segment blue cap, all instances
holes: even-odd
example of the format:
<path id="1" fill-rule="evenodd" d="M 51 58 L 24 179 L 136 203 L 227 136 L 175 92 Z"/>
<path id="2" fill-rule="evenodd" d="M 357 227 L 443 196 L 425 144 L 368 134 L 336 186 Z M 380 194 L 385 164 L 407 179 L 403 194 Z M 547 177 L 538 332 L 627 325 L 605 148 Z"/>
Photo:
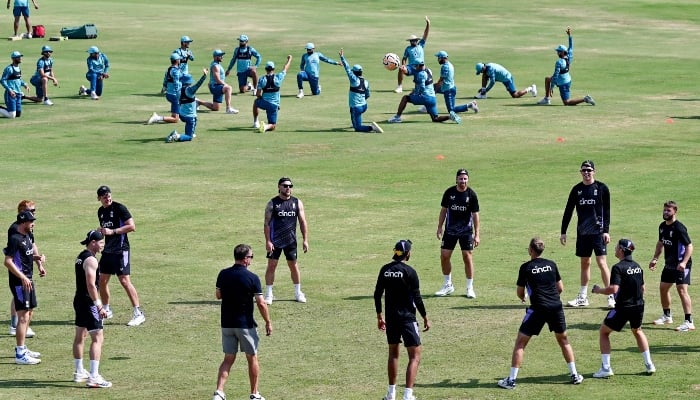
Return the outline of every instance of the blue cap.
<path id="1" fill-rule="evenodd" d="M 47 52 L 53 52 L 52 48 L 50 46 L 46 45 L 42 47 L 41 51 L 42 53 Z"/>
<path id="2" fill-rule="evenodd" d="M 247 42 L 249 39 L 247 35 L 243 34 L 239 36 L 238 40 L 242 42 Z"/>
<path id="3" fill-rule="evenodd" d="M 557 52 L 566 52 L 568 51 L 567 47 L 563 45 L 559 45 L 555 50 Z"/>
<path id="4" fill-rule="evenodd" d="M 189 36 L 186 35 L 181 37 L 180 42 L 186 42 L 188 43 L 193 41 L 194 40 L 189 37 Z"/>
<path id="5" fill-rule="evenodd" d="M 315 47 L 315 46 L 312 42 L 308 42 L 310 43 L 307 43 L 305 47 L 307 50 L 314 49 Z"/>
<path id="6" fill-rule="evenodd" d="M 180 55 L 176 53 L 172 53 L 170 56 L 170 59 L 171 61 L 180 60 Z"/>
<path id="7" fill-rule="evenodd" d="M 481 74 L 484 68 L 484 64 L 482 63 L 476 63 L 475 65 L 476 75 L 477 75 Z"/>
<path id="8" fill-rule="evenodd" d="M 97 46 L 92 46 L 86 51 L 90 54 L 93 54 L 100 53 L 100 52 Z"/>
<path id="9" fill-rule="evenodd" d="M 185 74 L 180 77 L 180 82 L 185 85 L 191 85 L 194 81 L 192 75 L 188 74 Z"/>
<path id="10" fill-rule="evenodd" d="M 357 72 L 362 71 L 362 66 L 358 64 L 355 64 L 354 66 L 353 64 L 352 71 Z"/>
<path id="11" fill-rule="evenodd" d="M 275 65 L 273 61 L 267 61 L 265 65 L 265 68 L 266 70 L 271 69 L 275 69 Z"/>
<path id="12" fill-rule="evenodd" d="M 438 58 L 448 58 L 448 53 L 446 51 L 442 50 L 437 53 L 434 55 Z"/>
<path id="13" fill-rule="evenodd" d="M 220 49 L 215 49 L 213 52 L 213 56 L 221 56 L 225 55 L 225 52 Z"/>
<path id="14" fill-rule="evenodd" d="M 13 51 L 9 57 L 13 59 L 23 57 L 23 55 L 18 51 Z"/>

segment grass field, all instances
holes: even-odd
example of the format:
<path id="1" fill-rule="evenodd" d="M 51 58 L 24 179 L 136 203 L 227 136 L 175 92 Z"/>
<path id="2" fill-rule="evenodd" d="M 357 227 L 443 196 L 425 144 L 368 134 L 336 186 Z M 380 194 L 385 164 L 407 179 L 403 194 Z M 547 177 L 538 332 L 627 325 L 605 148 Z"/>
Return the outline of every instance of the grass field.
<path id="1" fill-rule="evenodd" d="M 590 377 L 599 367 L 598 328 L 605 314 L 603 296 L 594 297 L 591 308 L 567 310 L 570 339 L 586 381 L 580 386 L 569 386 L 566 366 L 552 335 L 545 333 L 530 342 L 515 392 L 496 388 L 496 381 L 508 373 L 512 347 L 524 309 L 515 296 L 515 281 L 530 238 L 539 234 L 548 245 L 544 255 L 558 262 L 565 286 L 564 301 L 575 297 L 579 284 L 572 223 L 566 248 L 558 244 L 560 219 L 569 189 L 581 179 L 577 169 L 583 159 L 594 159 L 598 177 L 612 192 L 612 238 L 629 237 L 637 244 L 636 258 L 644 267 L 652 255 L 664 200 L 679 202 L 679 216 L 695 239 L 700 233 L 697 183 L 700 166 L 700 99 L 694 79 L 700 59 L 700 3 L 642 0 L 569 2 L 551 1 L 444 2 L 407 4 L 394 1 L 281 1 L 241 4 L 220 0 L 197 3 L 174 0 L 41 2 L 31 20 L 47 27 L 47 36 L 57 36 L 61 27 L 93 23 L 99 28 L 99 39 L 52 42 L 60 88 L 49 88 L 54 107 L 26 103 L 21 119 L 1 120 L 0 219 L 10 226 L 20 199 L 31 198 L 37 202 L 36 238 L 47 259 L 48 276 L 36 281 L 39 303 L 32 326 L 38 335 L 27 343 L 43 357 L 39 366 L 15 366 L 13 359 L 14 338 L 0 334 L 0 399 L 50 398 L 167 399 L 211 398 L 221 357 L 218 302 L 213 298 L 216 273 L 231 263 L 234 244 L 251 243 L 257 256 L 251 270 L 264 275 L 263 211 L 281 175 L 290 176 L 305 206 L 310 229 L 310 251 L 299 258 L 307 304 L 295 304 L 288 272 L 280 265 L 272 310 L 274 334 L 261 340 L 261 393 L 268 399 L 381 399 L 386 388 L 386 342 L 376 327 L 372 296 L 377 270 L 391 258 L 391 246 L 402 237 L 414 242 L 412 263 L 419 273 L 433 329 L 423 335 L 423 357 L 415 390 L 418 399 L 547 399 L 692 397 L 700 397 L 700 379 L 691 370 L 700 363 L 700 337 L 650 325 L 661 312 L 658 293 L 659 274 L 647 272 L 647 312 L 644 325 L 658 373 L 647 378 L 630 330 L 612 336 L 614 379 L 597 381 Z M 334 60 L 343 47 L 350 64 L 361 63 L 373 90 L 365 120 L 383 121 L 393 115 L 401 97 L 393 92 L 397 77 L 381 67 L 384 52 L 402 53 L 407 35 L 422 33 L 426 14 L 433 22 L 425 53 L 429 68 L 440 70 L 433 54 L 446 49 L 456 69 L 458 103 L 467 102 L 481 86 L 472 66 L 478 61 L 503 63 L 514 75 L 519 89 L 535 82 L 542 92 L 545 76 L 552 73 L 556 45 L 566 43 L 565 26 L 572 26 L 575 43 L 572 95 L 592 94 L 597 106 L 563 107 L 557 97 L 549 107 L 536 106 L 534 97 L 511 99 L 501 85 L 493 89 L 476 114 L 463 115 L 463 124 L 434 124 L 410 106 L 401 125 L 382 124 L 385 134 L 358 134 L 351 130 L 347 101 L 348 82 L 342 68 L 321 64 L 322 95 L 296 99 L 295 73 L 306 41 Z M 252 95 L 233 96 L 238 115 L 201 111 L 194 143 L 163 144 L 173 125 L 143 125 L 151 112 L 168 113 L 168 104 L 158 92 L 170 52 L 184 33 L 194 38 L 192 72 L 208 66 L 213 48 L 225 49 L 227 64 L 237 37 L 244 32 L 264 59 L 282 65 L 287 53 L 295 57 L 283 86 L 278 131 L 262 135 L 251 129 Z M 97 226 L 95 189 L 104 183 L 112 187 L 114 199 L 129 206 L 138 228 L 131 236 L 133 279 L 148 319 L 142 327 L 127 328 L 131 305 L 116 281 L 111 284 L 115 317 L 106 324 L 101 373 L 115 384 L 112 389 L 91 392 L 72 382 L 73 264 L 86 231 Z M 466 167 L 481 204 L 481 246 L 475 251 L 477 299 L 433 297 L 442 282 L 436 227 L 440 198 L 459 167 Z M 75 94 L 84 80 L 86 48 L 97 44 L 113 64 L 102 100 L 95 102 Z M 0 56 L 6 66 L 13 50 L 24 52 L 23 74 L 29 80 L 45 39 L 0 42 Z M 225 390 L 229 399 L 248 398 L 247 371 L 239 358 Z M 11 16 L 3 10 L 0 28 L 6 37 L 11 35 Z M 677 294 L 671 297 L 675 320 L 683 319 Z M 452 276 L 460 289 L 465 283 L 457 263 Z M 691 285 L 690 294 L 697 302 L 699 290 Z M 591 284 L 601 282 L 595 267 Z M 205 87 L 199 97 L 210 98 Z"/>

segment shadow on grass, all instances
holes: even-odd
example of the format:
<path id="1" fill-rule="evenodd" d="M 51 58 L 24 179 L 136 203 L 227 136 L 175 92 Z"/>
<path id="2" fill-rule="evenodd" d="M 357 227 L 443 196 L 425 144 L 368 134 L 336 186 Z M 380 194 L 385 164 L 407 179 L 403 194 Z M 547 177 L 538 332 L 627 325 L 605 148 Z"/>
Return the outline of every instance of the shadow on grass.
<path id="1" fill-rule="evenodd" d="M 222 301 L 214 300 L 201 300 L 197 301 L 174 301 L 168 302 L 168 304 L 177 305 L 220 305 Z"/>
<path id="2" fill-rule="evenodd" d="M 650 348 L 653 354 L 670 354 L 683 353 L 700 352 L 700 345 L 656 345 L 655 346 L 653 342 L 650 344 Z M 638 348 L 635 346 L 627 348 L 630 351 L 638 352 Z"/>
<path id="3" fill-rule="evenodd" d="M 133 96 L 150 97 L 159 97 L 164 99 L 165 101 L 165 94 L 163 93 L 158 92 L 154 92 L 152 93 L 134 93 L 130 94 Z"/>
<path id="4" fill-rule="evenodd" d="M 698 98 L 692 99 L 694 98 L 686 99 L 678 98 L 669 99 L 672 101 L 700 101 L 700 98 Z"/>
<path id="5" fill-rule="evenodd" d="M 478 378 L 470 379 L 463 381 L 455 381 L 450 379 L 446 379 L 438 382 L 430 383 L 415 383 L 415 387 L 430 388 L 461 388 L 465 389 L 494 388 L 498 387 L 496 382 L 504 377 L 493 378 L 492 381 Z M 545 384 L 549 385 L 554 384 L 570 384 L 570 378 L 568 374 L 563 375 L 543 376 L 536 376 L 518 377 L 517 382 L 519 384 Z M 507 372 L 507 368 L 505 368 L 503 377 Z"/>
<path id="6" fill-rule="evenodd" d="M 495 304 L 485 305 L 470 303 L 449 308 L 457 310 L 477 310 L 481 309 L 486 310 L 511 310 L 511 309 L 524 311 L 526 307 L 522 304 Z M 435 298 L 440 296 L 434 296 L 427 296 Z"/>
<path id="7" fill-rule="evenodd" d="M 71 381 L 56 381 L 27 379 L 7 380 L 0 379 L 0 389 L 7 389 L 11 388 L 22 389 L 30 389 L 54 387 L 59 388 L 75 388 L 76 384 Z M 86 388 L 83 383 L 82 387 Z M 14 365 L 14 359 L 12 363 Z"/>
<path id="8" fill-rule="evenodd" d="M 166 135 L 155 138 L 137 138 L 124 140 L 127 142 L 136 142 L 141 143 L 160 142 L 166 144 L 165 141 L 165 137 L 168 135 Z"/>
<path id="9" fill-rule="evenodd" d="M 674 119 L 691 120 L 696 119 L 700 119 L 700 116 L 672 116 L 668 118 L 670 118 Z"/>

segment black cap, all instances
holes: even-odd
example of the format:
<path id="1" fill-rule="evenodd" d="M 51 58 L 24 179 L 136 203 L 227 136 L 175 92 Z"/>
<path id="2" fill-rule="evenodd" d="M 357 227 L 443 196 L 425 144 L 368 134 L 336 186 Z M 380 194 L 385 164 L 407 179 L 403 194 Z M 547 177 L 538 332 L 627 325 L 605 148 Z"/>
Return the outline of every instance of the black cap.
<path id="1" fill-rule="evenodd" d="M 634 244 L 631 240 L 623 238 L 624 239 L 620 239 L 618 243 L 618 247 L 626 253 L 632 254 L 631 253 L 635 250 L 635 246 Z"/>
<path id="2" fill-rule="evenodd" d="M 289 181 L 291 185 L 292 182 L 290 178 L 288 177 L 281 177 L 278 181 L 278 186 L 280 185 L 284 182 Z"/>
<path id="3" fill-rule="evenodd" d="M 22 223 L 30 221 L 35 221 L 36 219 L 32 212 L 27 210 L 18 213 L 16 222 L 18 223 Z"/>
<path id="4" fill-rule="evenodd" d="M 400 260 L 406 257 L 404 256 L 411 251 L 412 243 L 410 240 L 399 240 L 394 247 L 394 254 L 393 258 L 396 260 Z"/>
<path id="5" fill-rule="evenodd" d="M 108 186 L 104 185 L 102 186 L 100 186 L 97 190 L 97 194 L 100 198 L 101 197 L 108 193 L 111 193 L 111 189 Z"/>
<path id="6" fill-rule="evenodd" d="M 583 161 L 580 168 L 589 168 L 595 170 L 595 166 L 593 161 L 591 160 L 587 160 Z"/>
<path id="7" fill-rule="evenodd" d="M 85 240 L 81 241 L 80 244 L 85 245 L 89 243 L 94 240 L 98 241 L 103 239 L 104 235 L 98 230 L 92 230 L 87 233 Z"/>
<path id="8" fill-rule="evenodd" d="M 465 175 L 469 175 L 468 171 L 464 168 L 457 169 L 456 176 Z"/>

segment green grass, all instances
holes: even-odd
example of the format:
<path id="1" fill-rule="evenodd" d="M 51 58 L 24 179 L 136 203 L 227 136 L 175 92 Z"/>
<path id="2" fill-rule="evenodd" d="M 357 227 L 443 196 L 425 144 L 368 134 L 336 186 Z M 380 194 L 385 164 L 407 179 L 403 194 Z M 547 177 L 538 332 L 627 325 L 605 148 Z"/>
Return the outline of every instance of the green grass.
<path id="1" fill-rule="evenodd" d="M 638 398 L 697 397 L 700 380 L 688 370 L 700 362 L 698 333 L 682 334 L 648 324 L 659 315 L 658 273 L 647 273 L 647 333 L 658 374 L 642 377 L 643 365 L 629 330 L 612 336 L 614 379 L 595 381 L 589 376 L 599 367 L 597 329 L 604 316 L 602 297 L 593 298 L 593 308 L 567 311 L 570 337 L 585 381 L 580 388 L 567 385 L 566 367 L 552 334 L 544 333 L 530 342 L 515 392 L 498 389 L 495 381 L 508 373 L 512 346 L 523 311 L 514 293 L 517 268 L 527 257 L 525 247 L 533 234 L 546 239 L 546 256 L 560 264 L 567 301 L 577 292 L 579 270 L 572 239 L 565 248 L 557 244 L 563 207 L 582 159 L 594 159 L 600 179 L 612 189 L 612 238 L 631 237 L 637 245 L 636 259 L 644 266 L 652 254 L 663 202 L 672 198 L 680 204 L 679 218 L 696 238 L 699 233 L 697 178 L 700 162 L 698 95 L 692 83 L 700 57 L 692 46 L 700 41 L 697 6 L 684 1 L 592 1 L 576 4 L 557 1 L 472 3 L 452 0 L 439 10 L 429 3 L 308 1 L 237 4 L 220 0 L 198 3 L 175 0 L 100 2 L 79 0 L 47 3 L 32 12 L 33 24 L 44 24 L 52 37 L 63 27 L 95 22 L 99 39 L 52 42 L 60 88 L 49 89 L 56 106 L 26 105 L 21 119 L 0 121 L 2 140 L 0 210 L 7 226 L 14 218 L 16 204 L 25 197 L 38 202 L 36 237 L 48 260 L 48 277 L 37 281 L 39 304 L 32 327 L 39 333 L 28 345 L 44 354 L 41 366 L 23 367 L 13 365 L 11 336 L 0 336 L 0 398 L 204 399 L 213 393 L 221 352 L 214 284 L 218 270 L 230 264 L 234 245 L 249 242 L 259 256 L 264 252 L 263 209 L 281 175 L 292 176 L 296 193 L 305 203 L 310 230 L 310 252 L 299 257 L 307 305 L 295 304 L 288 272 L 281 266 L 277 274 L 276 301 L 271 308 L 274 334 L 261 340 L 261 392 L 269 399 L 380 399 L 386 387 L 386 342 L 376 327 L 371 296 L 378 268 L 390 259 L 392 246 L 399 237 L 414 240 L 412 263 L 419 272 L 433 329 L 423 335 L 424 350 L 415 393 L 420 399 L 567 398 L 621 397 L 633 390 Z M 456 68 L 459 102 L 466 102 L 481 86 L 472 69 L 477 61 L 502 63 L 513 72 L 519 89 L 534 82 L 541 88 L 555 61 L 553 47 L 566 41 L 564 29 L 571 24 L 575 41 L 572 95 L 592 94 L 598 106 L 536 107 L 534 98 L 510 99 L 500 84 L 479 104 L 482 112 L 463 116 L 463 125 L 435 124 L 409 106 L 403 125 L 384 125 L 384 135 L 352 133 L 347 106 L 347 79 L 340 67 L 321 65 L 322 96 L 296 100 L 295 77 L 305 42 L 312 41 L 323 54 L 335 59 L 341 46 L 351 64 L 362 64 L 373 91 L 365 121 L 384 121 L 395 113 L 400 97 L 392 92 L 397 78 L 379 63 L 384 52 L 402 53 L 406 35 L 422 33 L 424 14 L 431 17 L 432 27 L 426 50 L 429 67 L 439 71 L 433 53 L 445 49 Z M 166 114 L 169 105 L 157 94 L 170 52 L 184 33 L 193 38 L 194 72 L 209 64 L 212 48 L 224 48 L 229 56 L 239 34 L 248 34 L 252 46 L 280 66 L 288 53 L 295 57 L 283 87 L 278 131 L 262 136 L 251 129 L 252 95 L 233 96 L 240 115 L 201 112 L 195 142 L 166 145 L 162 140 L 175 126 L 142 124 L 153 110 Z M 133 277 L 148 319 L 140 328 L 126 328 L 130 303 L 115 280 L 111 286 L 116 317 L 107 324 L 101 372 L 115 384 L 110 390 L 89 392 L 71 382 L 73 262 L 86 231 L 97 226 L 95 188 L 108 183 L 116 199 L 128 205 L 138 228 L 131 236 Z M 440 197 L 459 167 L 467 167 L 481 202 L 482 244 L 475 253 L 477 299 L 432 297 L 442 281 L 435 233 Z M 96 44 L 111 58 L 112 73 L 99 103 L 75 96 L 84 79 L 86 48 Z M 5 41 L 2 58 L 15 49 L 24 52 L 24 76 L 30 76 L 44 40 Z M 226 389 L 229 398 L 245 398 L 248 388 L 246 368 L 237 360 Z M 671 298 L 676 319 L 683 318 L 677 294 Z M 455 258 L 454 281 L 462 288 L 464 280 Z M 257 257 L 252 270 L 264 274 L 264 257 Z M 3 18 L 3 29 L 10 34 L 10 18 Z M 590 283 L 601 283 L 596 270 Z"/>

